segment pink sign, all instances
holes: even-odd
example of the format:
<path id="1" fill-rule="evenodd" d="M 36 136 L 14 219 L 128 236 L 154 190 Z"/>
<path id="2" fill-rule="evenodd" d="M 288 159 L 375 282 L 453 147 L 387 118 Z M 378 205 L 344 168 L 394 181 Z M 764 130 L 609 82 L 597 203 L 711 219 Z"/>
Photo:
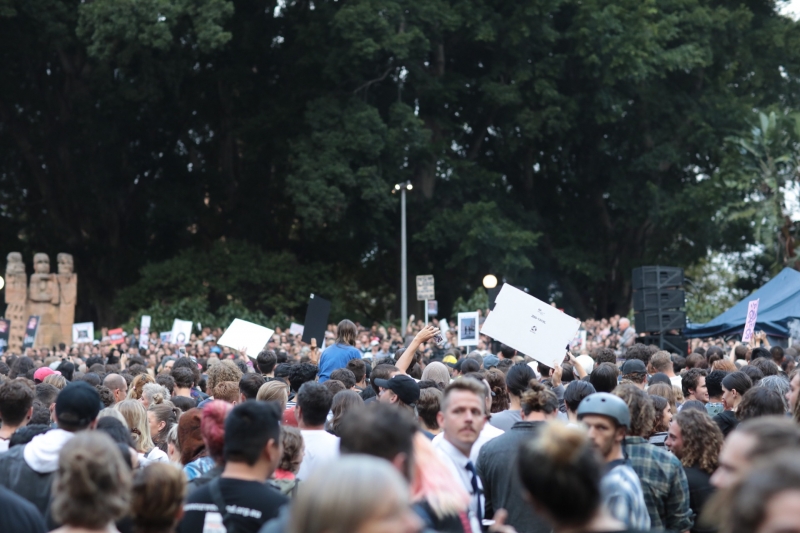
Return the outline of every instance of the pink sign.
<path id="1" fill-rule="evenodd" d="M 757 319 L 759 299 L 749 302 L 746 322 L 743 333 L 742 340 L 743 343 L 749 342 L 752 339 Z"/>

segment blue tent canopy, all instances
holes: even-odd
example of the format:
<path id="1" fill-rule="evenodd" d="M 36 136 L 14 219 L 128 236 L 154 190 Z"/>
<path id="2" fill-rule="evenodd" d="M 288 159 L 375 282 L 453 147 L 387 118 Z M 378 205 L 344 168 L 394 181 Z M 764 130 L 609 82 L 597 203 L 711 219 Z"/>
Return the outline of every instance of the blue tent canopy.
<path id="1" fill-rule="evenodd" d="M 749 302 L 756 299 L 760 299 L 758 311 L 756 330 L 764 330 L 768 335 L 790 337 L 788 323 L 794 319 L 800 319 L 800 272 L 790 268 L 785 268 L 776 276 L 763 286 L 728 310 L 707 323 L 687 327 L 684 331 L 685 336 L 690 338 L 703 337 L 715 337 L 743 332 Z"/>

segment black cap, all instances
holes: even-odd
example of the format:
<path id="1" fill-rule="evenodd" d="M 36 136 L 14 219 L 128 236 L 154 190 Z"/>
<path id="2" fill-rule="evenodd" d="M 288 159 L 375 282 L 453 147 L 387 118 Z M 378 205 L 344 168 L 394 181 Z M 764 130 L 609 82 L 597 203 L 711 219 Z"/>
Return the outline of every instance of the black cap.
<path id="1" fill-rule="evenodd" d="M 388 380 L 382 379 L 375 379 L 374 383 L 380 387 L 388 389 L 395 393 L 404 404 L 408 405 L 413 405 L 419 400 L 420 394 L 420 389 L 419 385 L 414 379 L 407 375 L 403 374 L 399 374 Z"/>
<path id="2" fill-rule="evenodd" d="M 635 373 L 646 373 L 647 371 L 646 366 L 642 360 L 636 359 L 629 359 L 622 364 L 621 370 L 621 374 L 624 375 Z"/>
<path id="3" fill-rule="evenodd" d="M 648 384 L 651 385 L 655 384 L 660 383 L 666 384 L 672 386 L 670 378 L 664 373 L 655 373 L 650 379 Z"/>
<path id="4" fill-rule="evenodd" d="M 68 384 L 58 395 L 55 404 L 55 412 L 59 422 L 62 422 L 70 426 L 81 427 L 87 426 L 96 419 L 99 412 L 103 406 L 98 391 L 86 382 L 81 381 Z"/>

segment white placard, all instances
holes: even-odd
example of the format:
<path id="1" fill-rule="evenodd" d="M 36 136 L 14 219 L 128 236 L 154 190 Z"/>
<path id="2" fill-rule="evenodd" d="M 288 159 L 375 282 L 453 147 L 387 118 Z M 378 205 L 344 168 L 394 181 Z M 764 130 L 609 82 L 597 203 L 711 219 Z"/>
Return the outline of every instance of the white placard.
<path id="1" fill-rule="evenodd" d="M 149 340 L 149 332 L 151 320 L 151 317 L 147 315 L 143 315 L 141 319 L 140 333 L 139 340 L 139 348 L 148 348 Z"/>
<path id="2" fill-rule="evenodd" d="M 171 332 L 170 342 L 174 344 L 183 345 L 190 342 L 193 322 L 178 319 L 174 319 L 173 326 Z"/>
<path id="3" fill-rule="evenodd" d="M 290 325 L 289 333 L 296 336 L 302 336 L 304 331 L 304 326 L 293 322 Z"/>
<path id="4" fill-rule="evenodd" d="M 480 326 L 478 312 L 467 312 L 458 314 L 458 346 L 477 346 L 478 344 Z"/>
<path id="5" fill-rule="evenodd" d="M 217 344 L 238 350 L 242 348 L 246 348 L 248 357 L 256 359 L 258 355 L 268 343 L 274 332 L 273 330 L 250 322 L 238 319 L 234 320 L 218 341 Z"/>
<path id="6" fill-rule="evenodd" d="M 73 324 L 72 331 L 73 343 L 92 343 L 94 339 L 94 326 L 93 322 L 87 322 L 85 323 L 79 323 Z"/>
<path id="7" fill-rule="evenodd" d="M 580 327 L 580 321 L 564 313 L 544 302 L 508 284 L 504 284 L 496 300 L 496 305 L 484 322 L 481 333 L 493 338 L 546 365 L 552 366 L 555 359 L 560 363 L 565 355 L 566 348 Z"/>
<path id="8" fill-rule="evenodd" d="M 416 285 L 417 299 L 418 301 L 431 300 L 435 300 L 434 279 L 434 275 L 421 275 L 416 277 Z"/>

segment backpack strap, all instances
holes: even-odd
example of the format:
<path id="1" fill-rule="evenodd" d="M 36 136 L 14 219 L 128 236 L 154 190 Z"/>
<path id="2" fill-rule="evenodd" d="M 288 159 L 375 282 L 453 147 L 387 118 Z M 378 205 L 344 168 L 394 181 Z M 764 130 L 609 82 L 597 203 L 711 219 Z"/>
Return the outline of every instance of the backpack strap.
<path id="1" fill-rule="evenodd" d="M 220 484 L 220 478 L 218 477 L 208 483 L 211 497 L 219 512 L 222 516 L 223 524 L 225 526 L 227 533 L 237 533 L 235 525 L 231 523 L 232 517 L 228 511 L 221 492 L 219 484 Z"/>

